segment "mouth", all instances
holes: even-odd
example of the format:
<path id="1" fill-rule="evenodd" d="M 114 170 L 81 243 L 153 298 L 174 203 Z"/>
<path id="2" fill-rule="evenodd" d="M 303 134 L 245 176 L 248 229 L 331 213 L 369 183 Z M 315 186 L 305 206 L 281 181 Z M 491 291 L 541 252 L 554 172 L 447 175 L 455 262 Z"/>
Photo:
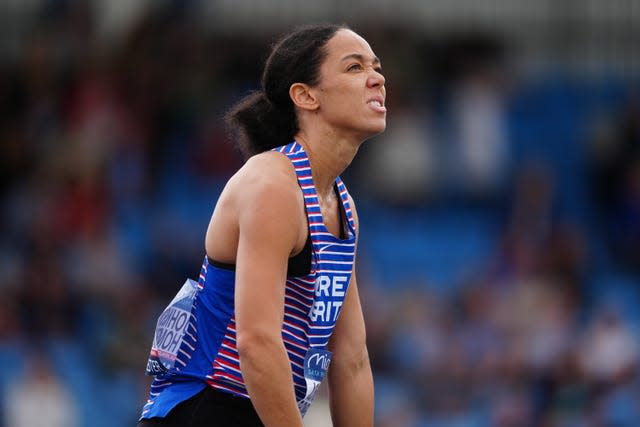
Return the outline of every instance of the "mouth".
<path id="1" fill-rule="evenodd" d="M 384 101 L 383 100 L 379 98 L 375 98 L 368 101 L 367 100 L 367 105 L 369 105 L 371 109 L 372 109 L 377 112 L 382 113 L 386 113 L 387 109 L 384 105 Z"/>

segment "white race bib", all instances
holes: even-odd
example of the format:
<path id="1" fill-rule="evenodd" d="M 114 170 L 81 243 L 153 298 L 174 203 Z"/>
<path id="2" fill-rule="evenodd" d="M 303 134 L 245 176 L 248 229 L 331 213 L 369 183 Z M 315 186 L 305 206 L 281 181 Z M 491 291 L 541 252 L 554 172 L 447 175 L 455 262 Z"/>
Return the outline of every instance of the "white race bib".
<path id="1" fill-rule="evenodd" d="M 177 356 L 185 336 L 187 328 L 192 317 L 192 310 L 198 291 L 197 283 L 190 279 L 187 280 L 174 298 L 161 314 L 158 319 L 151 349 L 147 365 L 146 372 L 149 375 L 167 374 L 176 371 L 175 364 Z"/>
<path id="2" fill-rule="evenodd" d="M 310 348 L 306 354 L 304 362 L 304 375 L 306 383 L 306 393 L 305 398 L 297 404 L 303 417 L 313 401 L 322 381 L 326 375 L 329 365 L 331 361 L 332 353 L 328 351 L 312 348 Z"/>

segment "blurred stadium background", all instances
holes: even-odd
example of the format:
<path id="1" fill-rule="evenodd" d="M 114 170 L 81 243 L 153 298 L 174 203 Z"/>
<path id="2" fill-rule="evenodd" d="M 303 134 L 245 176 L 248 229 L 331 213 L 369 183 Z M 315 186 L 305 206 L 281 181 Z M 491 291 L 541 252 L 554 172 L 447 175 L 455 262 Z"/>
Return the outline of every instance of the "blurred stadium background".
<path id="1" fill-rule="evenodd" d="M 221 186 L 241 163 L 220 121 L 226 106 L 255 86 L 270 41 L 295 24 L 322 21 L 345 22 L 366 37 L 382 60 L 388 86 L 388 132 L 366 143 L 344 178 L 359 205 L 362 230 L 358 266 L 377 392 L 376 426 L 387 427 L 640 426 L 640 410 L 640 110 L 640 3 L 632 0 L 368 0 L 299 2 L 294 0 L 128 1 L 0 0 L 0 422 L 0 427 L 133 426 L 146 396 L 149 379 L 142 374 L 156 317 L 187 276 L 196 276 L 203 253 L 203 234 Z M 307 423 L 316 426 L 330 425 L 321 400 Z"/>

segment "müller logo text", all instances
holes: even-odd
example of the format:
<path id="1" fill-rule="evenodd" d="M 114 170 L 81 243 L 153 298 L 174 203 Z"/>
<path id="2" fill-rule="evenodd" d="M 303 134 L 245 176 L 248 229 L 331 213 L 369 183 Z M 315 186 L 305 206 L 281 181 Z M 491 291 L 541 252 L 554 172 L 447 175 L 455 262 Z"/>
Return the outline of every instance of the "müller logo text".
<path id="1" fill-rule="evenodd" d="M 325 354 L 315 353 L 310 356 L 307 361 L 307 368 L 312 369 L 320 369 L 323 371 L 327 370 L 331 361 L 329 356 Z"/>

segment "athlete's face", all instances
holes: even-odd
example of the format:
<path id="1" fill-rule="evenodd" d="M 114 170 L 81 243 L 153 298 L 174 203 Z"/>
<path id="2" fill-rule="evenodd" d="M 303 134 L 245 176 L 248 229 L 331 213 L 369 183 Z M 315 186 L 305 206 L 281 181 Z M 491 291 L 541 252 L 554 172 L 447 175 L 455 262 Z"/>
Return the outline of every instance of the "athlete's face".
<path id="1" fill-rule="evenodd" d="M 349 30 L 339 30 L 325 45 L 327 55 L 320 69 L 320 83 L 314 88 L 320 105 L 318 112 L 339 132 L 344 131 L 363 139 L 384 131 L 386 126 L 385 87 L 385 79 L 381 72 L 380 60 L 376 57 L 367 41 L 357 34 Z"/>

